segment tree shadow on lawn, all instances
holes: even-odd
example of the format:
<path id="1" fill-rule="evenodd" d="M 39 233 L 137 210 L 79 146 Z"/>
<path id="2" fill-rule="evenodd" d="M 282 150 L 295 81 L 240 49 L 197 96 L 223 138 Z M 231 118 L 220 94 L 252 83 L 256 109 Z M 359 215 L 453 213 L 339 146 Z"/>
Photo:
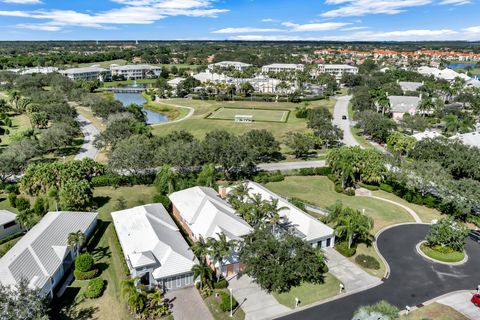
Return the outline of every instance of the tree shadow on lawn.
<path id="1" fill-rule="evenodd" d="M 94 251 L 95 249 L 98 245 L 101 239 L 105 233 L 110 223 L 109 221 L 99 220 L 97 220 L 97 225 L 95 229 L 94 233 L 90 238 L 90 239 L 87 244 L 87 250 L 90 251 Z"/>
<path id="2" fill-rule="evenodd" d="M 76 301 L 80 291 L 80 287 L 68 287 L 65 291 L 63 295 L 55 300 L 51 306 L 49 313 L 51 319 L 62 320 L 86 320 L 93 319 L 94 314 L 98 311 L 98 307 L 92 307 L 78 308 L 79 303 L 84 299 L 79 297 L 81 301 Z"/>
<path id="3" fill-rule="evenodd" d="M 106 205 L 111 199 L 111 197 L 109 196 L 94 196 L 92 202 L 93 200 L 93 203 L 97 209 L 102 207 Z"/>

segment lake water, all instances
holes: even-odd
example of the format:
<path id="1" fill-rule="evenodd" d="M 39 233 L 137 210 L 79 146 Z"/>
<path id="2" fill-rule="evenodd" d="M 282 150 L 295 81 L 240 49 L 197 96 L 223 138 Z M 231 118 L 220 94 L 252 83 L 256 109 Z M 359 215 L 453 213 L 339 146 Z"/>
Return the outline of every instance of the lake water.
<path id="1" fill-rule="evenodd" d="M 476 64 L 475 63 L 471 64 L 465 63 L 458 63 L 454 64 L 448 64 L 447 67 L 453 69 L 462 69 L 469 66 L 471 67 L 475 67 Z"/>
<path id="2" fill-rule="evenodd" d="M 147 119 L 147 124 L 154 124 L 168 122 L 168 117 L 160 113 L 143 108 L 143 106 L 146 102 L 146 100 L 141 94 L 135 93 L 114 93 L 114 97 L 119 101 L 125 106 L 127 106 L 133 103 L 142 106 L 143 111 L 146 113 Z"/>

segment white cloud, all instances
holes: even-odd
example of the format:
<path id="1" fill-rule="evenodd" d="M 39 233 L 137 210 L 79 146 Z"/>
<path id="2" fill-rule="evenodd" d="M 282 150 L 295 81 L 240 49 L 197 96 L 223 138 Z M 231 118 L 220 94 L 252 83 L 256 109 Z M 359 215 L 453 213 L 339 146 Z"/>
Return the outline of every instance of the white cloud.
<path id="1" fill-rule="evenodd" d="M 229 37 L 230 40 L 249 41 L 290 41 L 309 40 L 316 40 L 316 38 L 307 38 L 299 36 L 279 35 L 238 35 L 230 38 Z"/>
<path id="2" fill-rule="evenodd" d="M 285 30 L 270 28 L 272 29 L 265 28 L 261 28 L 241 27 L 238 28 L 232 27 L 228 28 L 224 28 L 212 32 L 215 33 L 226 34 L 247 33 L 253 33 L 272 32 L 276 32 L 283 31 Z"/>
<path id="3" fill-rule="evenodd" d="M 470 27 L 462 29 L 462 31 L 469 33 L 480 33 L 480 26 L 473 26 L 471 27 Z"/>
<path id="4" fill-rule="evenodd" d="M 444 0 L 439 3 L 441 5 L 453 5 L 458 6 L 462 5 L 469 4 L 472 2 L 468 0 Z"/>
<path id="5" fill-rule="evenodd" d="M 54 31 L 58 31 L 66 27 L 76 27 L 109 28 L 108 25 L 131 24 L 150 24 L 170 16 L 211 17 L 215 17 L 221 13 L 229 11 L 225 9 L 217 9 L 212 7 L 212 0 L 190 0 L 113 0 L 123 6 L 111 10 L 93 13 L 89 12 L 84 13 L 72 10 L 45 10 L 23 11 L 0 11 L 0 16 L 8 16 L 23 17 L 38 20 L 47 20 L 40 23 L 30 23 L 20 24 L 18 28 L 27 28 L 37 30 Z"/>
<path id="6" fill-rule="evenodd" d="M 0 0 L 0 2 L 8 3 L 19 4 L 38 4 L 43 3 L 39 0 Z"/>
<path id="7" fill-rule="evenodd" d="M 370 29 L 370 27 L 362 26 L 358 26 L 354 27 L 342 28 L 341 31 L 356 31 L 361 30 Z"/>
<path id="8" fill-rule="evenodd" d="M 301 24 L 297 24 L 290 22 L 285 22 L 281 24 L 292 29 L 289 31 L 296 32 L 321 31 L 324 31 L 335 30 L 348 25 L 351 25 L 351 23 L 332 22 L 318 23 Z"/>
<path id="9" fill-rule="evenodd" d="M 273 19 L 269 18 L 266 18 L 261 20 L 263 22 L 277 22 L 278 20 Z"/>
<path id="10" fill-rule="evenodd" d="M 325 12 L 321 16 L 328 17 L 337 17 L 360 16 L 368 14 L 397 14 L 404 11 L 407 8 L 421 6 L 431 3 L 433 0 L 384 0 L 380 1 L 376 0 L 327 0 L 325 4 L 337 5 L 342 4 L 340 8 Z"/>

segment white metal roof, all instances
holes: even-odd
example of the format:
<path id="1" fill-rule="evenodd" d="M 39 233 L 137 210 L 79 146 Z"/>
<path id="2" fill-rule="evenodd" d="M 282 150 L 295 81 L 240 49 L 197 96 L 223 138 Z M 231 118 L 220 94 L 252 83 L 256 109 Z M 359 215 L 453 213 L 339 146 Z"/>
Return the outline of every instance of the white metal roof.
<path id="1" fill-rule="evenodd" d="M 194 256 L 178 228 L 162 204 L 149 204 L 111 213 L 116 231 L 126 259 L 129 260 L 132 267 L 137 268 L 154 265 L 154 270 L 152 274 L 155 279 L 159 279 L 189 272 L 197 260 Z"/>
<path id="2" fill-rule="evenodd" d="M 390 102 L 391 112 L 398 113 L 404 113 L 412 111 L 410 110 L 416 111 L 417 108 L 420 101 L 420 97 L 412 96 L 390 96 L 388 97 Z"/>
<path id="3" fill-rule="evenodd" d="M 4 225 L 5 224 L 16 220 L 16 214 L 12 212 L 5 210 L 0 210 L 0 226 Z"/>
<path id="4" fill-rule="evenodd" d="M 418 141 L 420 141 L 426 139 L 432 139 L 443 136 L 439 133 L 435 131 L 426 130 L 426 131 L 418 133 L 411 135 Z"/>
<path id="5" fill-rule="evenodd" d="M 101 72 L 105 72 L 109 70 L 100 67 L 96 65 L 95 65 L 88 67 L 72 68 L 60 71 L 60 73 L 65 74 L 79 74 L 84 73 Z"/>
<path id="6" fill-rule="evenodd" d="M 452 139 L 457 139 L 463 142 L 463 144 L 473 147 L 480 148 L 480 132 L 470 132 L 472 133 L 458 134 L 450 138 Z"/>
<path id="7" fill-rule="evenodd" d="M 79 212 L 49 212 L 0 259 L 0 282 L 4 285 L 13 285 L 19 282 L 22 278 L 28 280 L 31 286 L 41 289 L 50 278 L 62 264 L 68 248 L 68 236 L 70 233 L 80 231 L 85 233 L 96 220 L 97 213 Z"/>
<path id="8" fill-rule="evenodd" d="M 334 235 L 334 230 L 308 214 L 295 206 L 282 197 L 278 195 L 259 184 L 248 180 L 246 183 L 250 195 L 259 194 L 263 200 L 278 199 L 278 208 L 286 207 L 279 211 L 279 215 L 289 221 L 295 229 L 305 236 L 304 240 L 311 241 L 330 237 Z"/>
<path id="9" fill-rule="evenodd" d="M 110 68 L 112 70 L 137 70 L 141 69 L 144 70 L 161 69 L 161 67 L 149 65 L 147 64 L 130 64 L 128 65 L 111 65 Z"/>
<path id="10" fill-rule="evenodd" d="M 303 67 L 303 65 L 301 64 L 291 64 L 279 63 L 275 63 L 273 64 L 263 66 L 263 68 L 283 68 L 287 69 L 296 68 L 294 69 Z"/>
<path id="11" fill-rule="evenodd" d="M 234 209 L 224 200 L 218 194 L 214 189 L 205 187 L 195 187 L 172 193 L 169 197 L 173 204 L 177 209 L 188 224 L 195 236 L 201 235 L 203 238 L 216 237 L 218 233 L 223 233 L 231 240 L 240 240 L 241 237 L 249 233 L 253 230 L 247 223 L 236 214 Z"/>

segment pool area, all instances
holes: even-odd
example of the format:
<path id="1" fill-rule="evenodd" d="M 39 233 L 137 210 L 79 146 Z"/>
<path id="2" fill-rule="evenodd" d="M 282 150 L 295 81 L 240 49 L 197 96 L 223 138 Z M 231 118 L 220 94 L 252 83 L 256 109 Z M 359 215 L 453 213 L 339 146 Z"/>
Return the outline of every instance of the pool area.
<path id="1" fill-rule="evenodd" d="M 125 106 L 127 106 L 133 103 L 142 106 L 143 111 L 146 113 L 147 119 L 147 124 L 155 124 L 169 122 L 168 117 L 163 114 L 153 111 L 147 109 L 143 107 L 146 102 L 146 100 L 141 94 L 137 93 L 114 93 L 114 98 L 119 101 Z"/>

